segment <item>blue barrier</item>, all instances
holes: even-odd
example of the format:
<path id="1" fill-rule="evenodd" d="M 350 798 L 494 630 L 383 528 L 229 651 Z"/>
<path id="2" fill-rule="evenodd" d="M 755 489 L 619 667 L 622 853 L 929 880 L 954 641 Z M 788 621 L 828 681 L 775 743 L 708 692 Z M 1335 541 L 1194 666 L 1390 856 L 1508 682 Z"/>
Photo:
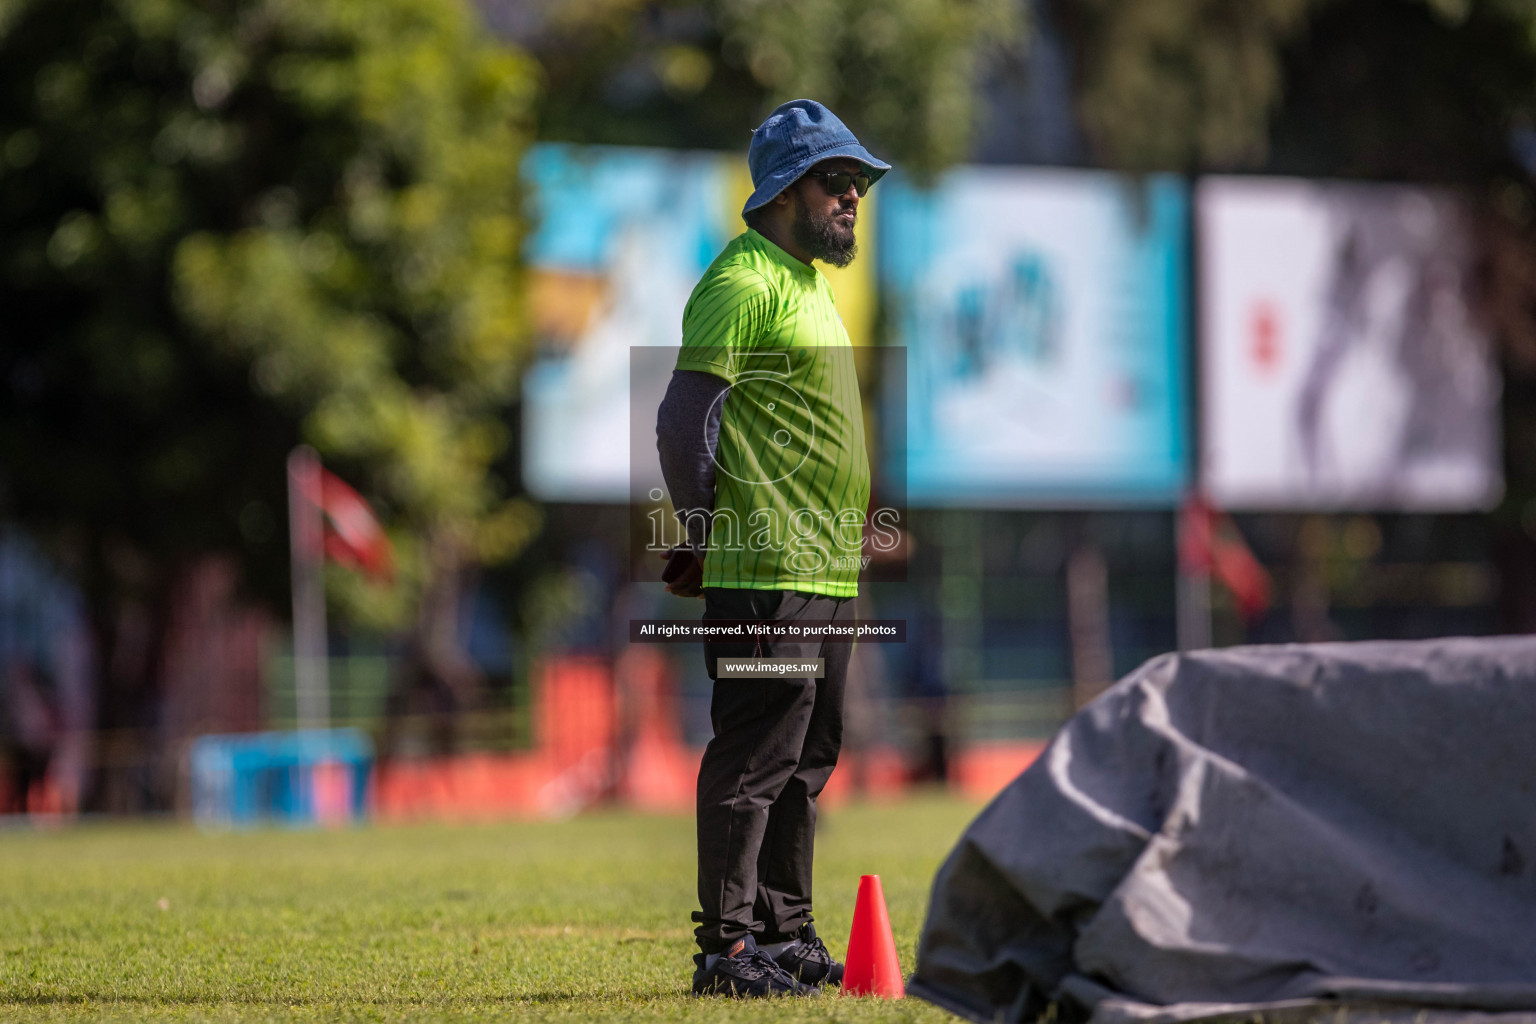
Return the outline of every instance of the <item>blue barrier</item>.
<path id="1" fill-rule="evenodd" d="M 367 789 L 374 757 L 372 741 L 355 729 L 202 736 L 193 742 L 190 758 L 193 819 L 207 827 L 240 827 L 266 823 L 302 825 L 343 823 L 363 819 L 367 812 Z"/>

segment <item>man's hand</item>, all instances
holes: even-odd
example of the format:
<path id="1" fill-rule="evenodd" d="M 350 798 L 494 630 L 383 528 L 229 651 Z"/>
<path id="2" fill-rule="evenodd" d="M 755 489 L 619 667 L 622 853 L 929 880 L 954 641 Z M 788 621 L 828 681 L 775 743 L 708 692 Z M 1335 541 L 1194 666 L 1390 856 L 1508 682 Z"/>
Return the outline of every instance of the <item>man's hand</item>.
<path id="1" fill-rule="evenodd" d="M 702 597 L 701 587 L 703 572 L 702 563 L 690 547 L 683 546 L 659 553 L 659 557 L 667 561 L 667 565 L 662 572 L 662 579 L 669 593 L 683 597 Z"/>

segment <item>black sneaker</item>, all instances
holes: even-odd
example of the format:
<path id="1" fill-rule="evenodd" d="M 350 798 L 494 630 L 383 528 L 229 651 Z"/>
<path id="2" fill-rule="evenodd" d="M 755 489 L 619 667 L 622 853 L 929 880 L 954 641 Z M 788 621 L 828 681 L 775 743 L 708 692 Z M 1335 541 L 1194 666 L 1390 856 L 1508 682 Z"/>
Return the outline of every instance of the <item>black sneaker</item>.
<path id="1" fill-rule="evenodd" d="M 697 968 L 693 976 L 692 991 L 696 996 L 716 994 L 737 997 L 761 997 L 783 995 L 816 995 L 819 991 L 812 986 L 800 983 L 776 965 L 772 959 L 757 949 L 754 937 L 747 935 L 710 963 L 704 953 L 696 954 L 694 958 Z"/>
<path id="2" fill-rule="evenodd" d="M 824 984 L 841 986 L 844 974 L 844 965 L 834 959 L 816 933 L 813 925 L 808 922 L 797 931 L 795 939 L 773 957 L 774 962 L 793 978 L 807 985 L 818 986 Z"/>

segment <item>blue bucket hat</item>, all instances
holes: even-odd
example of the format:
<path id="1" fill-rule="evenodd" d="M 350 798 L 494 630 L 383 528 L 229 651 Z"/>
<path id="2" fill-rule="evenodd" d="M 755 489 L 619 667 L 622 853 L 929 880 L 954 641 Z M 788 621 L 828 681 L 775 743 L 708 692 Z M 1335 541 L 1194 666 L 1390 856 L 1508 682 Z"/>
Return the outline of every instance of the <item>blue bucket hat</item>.
<path id="1" fill-rule="evenodd" d="M 841 157 L 853 158 L 867 167 L 873 183 L 892 167 L 870 154 L 837 116 L 821 103 L 807 99 L 797 99 L 785 103 L 776 108 L 754 132 L 748 155 L 748 162 L 755 191 L 743 207 L 742 215 L 766 204 L 820 161 Z"/>

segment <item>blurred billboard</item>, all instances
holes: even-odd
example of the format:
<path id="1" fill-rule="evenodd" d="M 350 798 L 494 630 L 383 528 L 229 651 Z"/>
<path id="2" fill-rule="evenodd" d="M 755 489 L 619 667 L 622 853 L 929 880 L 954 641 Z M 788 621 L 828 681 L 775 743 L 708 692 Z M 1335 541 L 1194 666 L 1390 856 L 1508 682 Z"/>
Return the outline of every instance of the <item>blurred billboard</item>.
<path id="1" fill-rule="evenodd" d="M 1489 508 L 1502 493 L 1498 412 L 1499 380 L 1488 339 L 1471 315 L 1468 299 L 1473 254 L 1468 211 L 1451 193 L 1423 188 L 1279 179 L 1218 177 L 1203 179 L 1197 190 L 1201 307 L 1203 485 L 1217 506 L 1239 509 L 1330 509 L 1447 511 Z"/>
<path id="2" fill-rule="evenodd" d="M 745 229 L 738 212 L 752 189 L 744 155 L 640 148 L 543 144 L 533 147 L 524 167 L 534 228 L 524 248 L 529 272 L 529 312 L 536 350 L 523 390 L 523 475 L 529 492 L 544 501 L 625 502 L 630 496 L 630 349 L 679 345 L 683 309 L 695 283 L 727 242 Z M 842 270 L 823 267 L 854 345 L 868 345 L 873 308 L 873 275 L 867 255 Z M 658 380 L 635 383 L 635 394 L 663 394 L 671 367 L 649 362 Z M 867 204 L 861 212 L 860 236 L 868 253 L 873 219 Z"/>
<path id="3" fill-rule="evenodd" d="M 912 505 L 997 506 L 1172 502 L 1184 488 L 1188 447 L 1185 398 L 1188 188 L 1176 177 L 1160 175 L 1135 180 L 1100 172 L 971 167 L 954 170 L 926 191 L 892 177 L 883 182 L 880 274 L 896 343 L 908 347 L 907 391 L 907 426 L 907 497 Z"/>

